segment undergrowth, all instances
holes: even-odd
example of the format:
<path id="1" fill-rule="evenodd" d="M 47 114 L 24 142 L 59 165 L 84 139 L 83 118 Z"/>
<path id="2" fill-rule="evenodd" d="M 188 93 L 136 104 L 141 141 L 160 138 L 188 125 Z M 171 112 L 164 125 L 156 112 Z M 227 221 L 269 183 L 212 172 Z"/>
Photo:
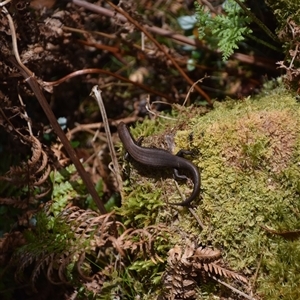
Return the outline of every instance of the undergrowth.
<path id="1" fill-rule="evenodd" d="M 82 209 L 73 204 L 85 206 L 84 196 L 86 192 L 81 179 L 76 177 L 75 166 L 71 165 L 59 172 L 57 171 L 50 173 L 53 185 L 52 200 L 45 205 L 43 209 L 34 215 L 35 225 L 23 232 L 22 236 L 25 241 L 24 245 L 18 247 L 11 258 L 10 267 L 14 272 L 18 281 L 30 283 L 33 290 L 37 292 L 39 278 L 45 276 L 51 283 L 71 285 L 82 299 L 110 299 L 120 294 L 126 299 L 137 296 L 143 293 L 151 293 L 160 283 L 161 275 L 164 269 L 164 258 L 169 248 L 168 237 L 168 229 L 163 225 L 152 225 L 151 218 L 147 221 L 149 226 L 146 226 L 145 221 L 141 216 L 137 216 L 137 220 L 142 221 L 144 225 L 141 229 L 127 228 L 117 220 L 118 216 L 112 212 L 102 216 L 88 208 Z M 141 201 L 138 203 L 147 203 L 147 201 Z"/>

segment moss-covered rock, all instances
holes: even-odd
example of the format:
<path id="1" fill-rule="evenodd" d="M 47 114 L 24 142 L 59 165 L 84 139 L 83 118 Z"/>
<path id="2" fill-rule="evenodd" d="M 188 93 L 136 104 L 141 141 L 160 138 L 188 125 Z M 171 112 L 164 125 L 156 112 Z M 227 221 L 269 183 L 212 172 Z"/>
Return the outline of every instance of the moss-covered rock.
<path id="1" fill-rule="evenodd" d="M 255 273 L 262 259 L 262 263 L 258 278 L 258 291 L 265 295 L 264 299 L 299 299 L 300 293 L 295 287 L 300 283 L 298 274 L 300 260 L 299 251 L 300 241 L 288 241 L 276 236 L 270 236 L 262 229 L 261 225 L 267 225 L 282 231 L 294 231 L 300 228 L 299 210 L 300 206 L 300 189 L 299 180 L 300 170 L 299 143 L 300 139 L 299 130 L 299 118 L 300 108 L 294 97 L 285 92 L 271 94 L 262 98 L 254 100 L 249 99 L 238 103 L 231 101 L 217 105 L 214 111 L 199 119 L 196 136 L 201 137 L 195 145 L 201 149 L 202 157 L 199 161 L 199 165 L 202 169 L 202 179 L 204 191 L 202 204 L 198 207 L 198 212 L 207 227 L 201 234 L 202 239 L 224 249 L 227 261 L 232 268 L 242 270 L 250 275 Z"/>
<path id="2" fill-rule="evenodd" d="M 253 276 L 262 260 L 261 268 L 258 274 L 258 291 L 268 299 L 299 299 L 300 293 L 294 287 L 300 284 L 298 273 L 300 260 L 299 252 L 300 240 L 292 241 L 285 240 L 281 237 L 268 235 L 261 226 L 267 225 L 281 231 L 294 231 L 300 228 L 299 210 L 300 206 L 300 187 L 299 182 L 300 168 L 299 143 L 300 139 L 299 128 L 300 107 L 293 96 L 282 92 L 271 94 L 256 100 L 248 99 L 242 102 L 231 101 L 217 105 L 214 111 L 199 119 L 198 125 L 194 128 L 196 137 L 202 137 L 195 141 L 195 146 L 200 148 L 202 156 L 198 163 L 202 170 L 203 196 L 203 202 L 198 208 L 198 212 L 206 227 L 200 234 L 203 240 L 223 249 L 226 254 L 226 260 L 232 268 Z M 283 251 L 286 246 L 288 251 Z"/>
<path id="3" fill-rule="evenodd" d="M 196 237 L 201 243 L 214 246 L 222 250 L 224 260 L 229 268 L 242 273 L 248 277 L 257 293 L 263 299 L 300 299 L 300 290 L 296 288 L 300 283 L 300 240 L 295 235 L 293 240 L 265 231 L 266 226 L 279 232 L 288 231 L 296 231 L 300 229 L 300 137 L 299 128 L 300 106 L 294 97 L 284 90 L 278 89 L 260 98 L 237 101 L 230 100 L 215 104 L 215 109 L 204 115 L 197 107 L 189 108 L 178 114 L 176 123 L 171 121 L 177 148 L 191 149 L 199 155 L 193 157 L 194 162 L 201 169 L 202 187 L 202 199 L 197 203 L 197 213 L 204 225 L 204 229 L 200 228 L 185 208 L 180 210 L 174 219 L 174 208 L 162 203 L 179 196 L 171 196 L 172 179 L 153 169 L 150 178 L 145 174 L 144 183 L 142 181 L 140 173 L 133 173 L 129 196 L 145 184 L 141 200 L 150 199 L 148 203 L 140 205 L 143 212 L 130 209 L 133 222 L 139 221 L 133 217 L 139 215 L 143 220 L 148 214 L 147 207 L 156 211 L 150 215 L 152 221 L 169 223 L 170 228 L 180 227 L 185 234 Z M 183 235 L 177 232 L 169 245 L 177 244 Z M 155 128 L 164 131 L 165 121 L 158 126 L 157 120 Z M 144 131 L 151 127 L 151 120 L 141 127 Z M 129 208 L 125 198 L 123 205 L 125 210 Z M 185 114 L 189 114 L 190 122 L 185 121 Z M 187 185 L 182 183 L 180 189 Z M 178 194 L 174 188 L 173 193 Z"/>

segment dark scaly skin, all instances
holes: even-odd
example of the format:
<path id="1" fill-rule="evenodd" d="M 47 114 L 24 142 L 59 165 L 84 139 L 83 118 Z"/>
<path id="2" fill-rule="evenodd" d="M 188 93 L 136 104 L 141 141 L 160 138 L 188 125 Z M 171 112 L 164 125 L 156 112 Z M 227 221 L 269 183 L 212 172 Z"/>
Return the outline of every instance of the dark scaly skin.
<path id="1" fill-rule="evenodd" d="M 193 191 L 187 199 L 182 202 L 171 204 L 174 205 L 187 206 L 199 195 L 200 191 L 201 180 L 200 175 L 198 169 L 194 164 L 189 161 L 179 156 L 174 155 L 165 150 L 161 149 L 142 147 L 134 140 L 124 122 L 120 122 L 117 127 L 119 136 L 125 148 L 131 157 L 137 162 L 147 166 L 160 168 L 165 167 L 172 168 L 175 170 L 183 169 L 188 171 L 191 175 L 193 180 L 194 186 Z"/>

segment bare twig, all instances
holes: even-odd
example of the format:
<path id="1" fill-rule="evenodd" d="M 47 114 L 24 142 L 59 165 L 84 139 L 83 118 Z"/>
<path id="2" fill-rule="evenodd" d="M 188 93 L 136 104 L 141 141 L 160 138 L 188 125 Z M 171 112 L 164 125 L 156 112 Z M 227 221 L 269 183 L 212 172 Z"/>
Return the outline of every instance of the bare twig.
<path id="1" fill-rule="evenodd" d="M 97 129 L 104 125 L 103 124 L 102 122 L 96 122 L 98 123 L 83 124 L 75 123 L 75 127 L 69 130 L 66 134 L 66 135 L 70 140 L 72 138 L 72 134 L 73 135 L 77 132 L 83 131 L 87 131 L 91 133 L 91 134 L 95 134 L 94 133 L 93 129 Z M 118 126 L 116 125 L 120 122 L 123 122 L 127 124 L 129 123 L 133 123 L 138 121 L 142 121 L 143 120 L 142 118 L 137 116 L 138 115 L 133 115 L 125 118 L 117 119 L 119 120 L 111 120 L 110 123 L 111 126 Z M 1 109 L 0 111 L 1 113 Z"/>
<path id="2" fill-rule="evenodd" d="M 33 72 L 29 69 L 21 62 L 18 50 L 15 27 L 12 18 L 6 8 L 2 7 L 1 11 L 5 14 L 8 20 L 10 28 L 12 39 L 12 43 L 13 51 L 15 58 L 10 56 L 9 60 L 15 67 L 19 69 L 26 82 L 28 83 L 38 100 L 48 119 L 56 133 L 60 139 L 76 168 L 87 188 L 97 205 L 101 213 L 105 215 L 106 210 L 96 191 L 92 182 L 88 175 L 85 171 L 82 165 L 77 156 L 75 151 L 70 144 L 66 136 L 58 123 L 54 114 L 43 93 L 42 92 Z"/>
<path id="3" fill-rule="evenodd" d="M 26 67 L 22 62 L 20 58 L 18 48 L 16 34 L 14 23 L 12 18 L 5 6 L 2 7 L 2 12 L 6 15 L 7 19 L 8 20 L 11 33 L 12 41 L 13 52 L 16 59 L 19 65 L 28 75 L 29 76 L 34 76 L 33 72 Z"/>
<path id="4" fill-rule="evenodd" d="M 152 109 L 152 107 L 153 105 L 158 103 L 166 105 L 170 105 L 172 104 L 161 101 L 152 101 L 154 102 L 150 103 L 150 98 L 148 95 L 146 105 L 145 107 L 146 109 L 149 113 L 150 114 L 155 115 L 153 116 L 159 117 L 164 119 L 173 120 L 177 120 L 174 118 L 170 117 L 163 115 L 162 115 L 159 113 L 158 113 Z"/>
<path id="5" fill-rule="evenodd" d="M 2 7 L 9 3 L 10 2 L 12 1 L 10 0 L 6 0 L 0 3 L 0 7 Z"/>
<path id="6" fill-rule="evenodd" d="M 217 12 L 216 10 L 210 2 L 206 0 L 197 0 L 198 4 L 201 5 L 202 5 L 202 3 L 209 8 L 210 11 L 216 14 Z"/>
<path id="7" fill-rule="evenodd" d="M 226 283 L 222 281 L 214 276 L 211 276 L 212 278 L 221 284 L 232 290 L 234 292 L 242 296 L 247 299 L 251 300 L 255 300 L 256 299 L 249 295 L 248 295 L 241 291 Z"/>
<path id="8" fill-rule="evenodd" d="M 260 257 L 257 268 L 256 269 L 255 273 L 252 279 L 252 284 L 255 288 L 257 277 L 258 279 L 258 276 L 262 262 L 263 258 L 263 254 L 261 254 Z"/>
<path id="9" fill-rule="evenodd" d="M 272 70 L 276 70 L 276 67 L 274 59 L 267 59 L 262 57 L 250 55 L 239 53 L 234 53 L 231 57 L 241 62 L 248 64 L 254 65 L 268 69 Z M 196 47 L 199 47 L 199 43 L 197 43 L 196 39 L 193 39 L 159 27 L 145 25 L 144 27 L 150 32 L 169 38 L 180 43 Z M 94 12 L 110 17 L 116 16 L 121 22 L 126 22 L 126 18 L 120 14 L 116 14 L 110 10 L 82 0 L 71 0 L 74 4 Z M 206 51 L 217 53 L 222 53 L 218 50 L 212 50 L 206 46 L 202 43 L 200 47 Z"/>
<path id="10" fill-rule="evenodd" d="M 92 88 L 91 96 L 94 97 L 98 104 L 101 114 L 107 138 L 107 141 L 111 156 L 115 174 L 120 191 L 122 188 L 122 182 L 121 173 L 118 162 L 116 154 L 112 140 L 109 126 L 105 108 L 104 105 L 101 95 L 101 91 L 97 85 Z"/>
<path id="11" fill-rule="evenodd" d="M 11 58 L 9 60 L 15 67 L 19 69 L 22 75 L 31 88 L 39 102 L 54 130 L 64 146 L 70 158 L 74 164 L 78 172 L 86 186 L 88 191 L 91 195 L 100 211 L 103 214 L 107 213 L 103 203 L 99 197 L 91 180 L 79 160 L 75 151 L 70 144 L 66 136 L 58 123 L 54 114 L 44 95 L 41 90 L 39 85 L 35 77 L 30 75 L 19 65 L 15 59 Z"/>
<path id="12" fill-rule="evenodd" d="M 243 10 L 245 14 L 261 28 L 268 36 L 276 42 L 278 42 L 279 41 L 277 36 L 271 32 L 269 28 L 262 22 L 246 7 L 244 3 L 243 3 L 239 0 L 234 0 Z"/>
<path id="13" fill-rule="evenodd" d="M 193 92 L 196 85 L 197 84 L 200 82 L 202 83 L 203 80 L 209 76 L 205 76 L 205 77 L 200 79 L 193 83 L 193 84 L 190 88 L 182 105 L 182 106 L 186 106 L 185 105 L 188 99 L 191 92 Z"/>
<path id="14" fill-rule="evenodd" d="M 193 85 L 193 82 L 180 67 L 171 55 L 156 41 L 148 31 L 152 31 L 161 35 L 171 37 L 174 39 L 178 38 L 180 36 L 180 38 L 183 42 L 182 38 L 183 36 L 177 35 L 173 33 L 156 27 L 144 26 L 144 27 L 139 24 L 128 14 L 112 3 L 108 1 L 109 5 L 113 7 L 118 13 L 117 15 L 112 11 L 103 8 L 89 3 L 85 1 L 77 0 L 73 0 L 73 3 L 102 14 L 112 17 L 116 16 L 119 20 L 124 22 L 127 20 L 133 24 L 142 32 L 156 45 L 159 50 L 163 52 L 189 84 Z M 210 105 L 213 105 L 209 97 L 200 87 L 194 88 L 205 98 Z M 185 43 L 190 42 L 190 39 L 186 38 Z M 155 30 L 152 29 L 155 28 Z"/>
<path id="15" fill-rule="evenodd" d="M 174 66 L 188 83 L 192 85 L 194 83 L 187 75 L 178 64 L 174 59 L 160 44 L 146 29 L 146 28 L 141 25 L 135 20 L 126 12 L 121 9 L 120 8 L 109 1 L 107 1 L 108 4 L 125 17 L 130 22 L 150 39 L 160 51 L 164 53 L 167 58 L 171 61 Z M 199 94 L 203 96 L 206 100 L 208 104 L 212 106 L 212 102 L 210 98 L 200 87 L 196 86 L 195 87 L 195 88 Z"/>
<path id="16" fill-rule="evenodd" d="M 294 61 L 296 56 L 297 56 L 298 52 L 299 44 L 297 44 L 296 47 L 295 51 L 294 49 L 294 54 L 290 63 L 289 68 L 292 68 L 293 66 Z"/>
<path id="17" fill-rule="evenodd" d="M 201 228 L 204 229 L 205 227 L 203 223 L 198 216 L 196 212 L 193 208 L 190 207 L 188 208 L 190 212 L 194 217 L 198 223 Z"/>
<path id="18" fill-rule="evenodd" d="M 173 99 L 169 96 L 156 90 L 152 89 L 145 85 L 132 81 L 129 79 L 115 73 L 106 70 L 95 68 L 87 68 L 89 69 L 84 69 L 73 72 L 56 81 L 50 82 L 43 82 L 43 86 L 45 87 L 52 86 L 56 86 L 62 83 L 67 80 L 80 75 L 89 74 L 103 74 L 115 77 L 125 82 L 131 83 L 131 84 L 136 86 L 152 94 L 157 95 L 168 100 L 168 101 L 173 102 Z"/>
<path id="19" fill-rule="evenodd" d="M 16 132 L 23 138 L 25 138 L 25 137 L 13 124 L 10 120 L 11 119 L 7 118 L 3 110 L 0 107 L 0 113 L 6 122 L 10 125 L 12 129 Z"/>
<path id="20" fill-rule="evenodd" d="M 34 136 L 33 135 L 32 129 L 29 117 L 25 108 L 25 105 L 19 92 L 18 90 L 18 98 L 21 104 L 21 105 L 24 109 L 24 113 L 23 113 L 27 123 L 28 127 L 28 129 L 30 136 Z"/>
<path id="21" fill-rule="evenodd" d="M 83 7 L 89 10 L 105 16 L 113 18 L 113 17 L 117 17 L 121 22 L 125 22 L 128 20 L 121 14 L 117 13 L 117 14 L 113 11 L 96 5 L 88 2 L 87 1 L 77 0 L 73 0 L 72 2 L 76 5 Z M 149 26 L 145 25 L 145 28 L 149 31 L 159 35 L 171 38 L 182 43 L 191 45 L 192 46 L 196 46 L 196 44 L 195 40 L 168 30 L 154 26 Z"/>

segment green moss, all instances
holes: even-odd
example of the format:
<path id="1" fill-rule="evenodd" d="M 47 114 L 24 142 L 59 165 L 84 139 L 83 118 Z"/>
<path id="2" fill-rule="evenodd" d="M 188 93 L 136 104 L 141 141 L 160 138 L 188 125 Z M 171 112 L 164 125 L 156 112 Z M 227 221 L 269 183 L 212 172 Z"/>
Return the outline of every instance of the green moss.
<path id="1" fill-rule="evenodd" d="M 263 295 L 265 299 L 299 299 L 300 295 L 299 285 L 300 279 L 300 267 L 299 263 L 300 259 L 300 240 L 292 241 L 286 241 L 281 238 L 273 238 L 273 242 L 275 243 L 273 251 L 266 254 L 262 263 L 261 273 L 263 274 L 259 278 L 258 282 L 260 289 L 261 295 Z"/>
<path id="2" fill-rule="evenodd" d="M 125 201 L 120 209 L 117 209 L 117 213 L 125 217 L 124 225 L 130 225 L 131 227 L 142 228 L 149 225 L 154 224 L 158 213 L 158 209 L 163 206 L 163 202 L 161 200 L 161 191 L 158 189 L 153 190 L 153 185 L 144 183 L 138 186 L 133 185 L 134 189 L 126 188 L 127 192 L 130 191 L 130 192 L 127 196 Z"/>
<path id="3" fill-rule="evenodd" d="M 273 94 L 257 100 L 248 99 L 242 103 L 237 103 L 230 101 L 224 104 L 217 105 L 216 110 L 199 119 L 198 132 L 198 146 L 201 150 L 202 156 L 199 161 L 199 165 L 202 169 L 202 179 L 204 191 L 203 201 L 197 210 L 200 216 L 205 222 L 206 227 L 201 234 L 202 239 L 220 248 L 224 249 L 226 260 L 232 268 L 251 275 L 257 267 L 260 255 L 264 257 L 264 268 L 275 268 L 280 265 L 281 273 L 289 273 L 289 264 L 278 254 L 277 258 L 268 254 L 274 251 L 280 251 L 280 244 L 274 247 L 274 238 L 267 235 L 260 225 L 267 224 L 277 229 L 294 230 L 299 228 L 298 216 L 296 212 L 299 211 L 299 178 L 300 172 L 298 164 L 299 158 L 299 106 L 293 98 L 285 93 L 277 95 Z M 291 287 L 300 283 L 297 276 L 288 276 L 288 282 L 277 281 L 277 285 L 281 282 L 288 294 L 287 284 Z M 266 281 L 266 274 L 260 273 L 258 290 L 267 291 L 270 283 Z M 288 245 L 296 251 L 290 251 L 291 259 L 297 261 L 298 253 L 295 245 Z M 278 299 L 283 295 L 273 290 L 272 299 Z M 285 295 L 285 299 L 299 299 L 293 296 Z M 271 299 L 269 294 L 266 299 Z M 273 275 L 267 278 L 273 279 Z"/>
<path id="4" fill-rule="evenodd" d="M 262 262 L 255 284 L 258 294 L 264 299 L 299 299 L 299 293 L 295 287 L 300 284 L 298 273 L 300 262 L 299 241 L 289 241 L 266 232 L 260 225 L 268 226 L 276 230 L 300 230 L 300 189 L 299 176 L 300 146 L 299 123 L 300 107 L 296 100 L 282 88 L 271 91 L 265 91 L 264 97 L 238 101 L 228 100 L 223 103 L 215 103 L 215 109 L 204 115 L 197 107 L 184 108 L 178 113 L 176 125 L 172 124 L 172 133 L 176 132 L 175 140 L 176 148 L 191 149 L 194 154 L 191 159 L 201 169 L 202 187 L 202 201 L 198 201 L 197 214 L 206 227 L 202 230 L 186 209 L 178 208 L 178 212 L 166 203 L 172 199 L 178 199 L 178 192 L 173 186 L 173 179 L 163 175 L 156 170 L 145 173 L 133 171 L 131 188 L 134 192 L 136 202 L 146 199 L 159 203 L 154 210 L 146 203 L 137 209 L 130 207 L 132 219 L 143 210 L 143 223 L 150 220 L 147 224 L 163 222 L 175 231 L 169 243 L 171 245 L 178 243 L 183 236 L 193 237 L 203 244 L 211 244 L 222 250 L 224 260 L 229 267 L 246 275 L 251 282 L 260 262 Z M 184 195 L 188 194 L 189 185 L 185 182 L 178 187 Z M 169 135 L 163 128 L 163 137 Z M 188 126 L 186 122 L 187 115 L 190 120 Z M 153 141 L 160 141 L 164 138 L 156 138 Z M 125 208 L 127 200 L 125 196 L 124 202 Z M 130 192 L 128 199 L 133 198 Z M 143 191 L 141 196 L 139 190 Z"/>

